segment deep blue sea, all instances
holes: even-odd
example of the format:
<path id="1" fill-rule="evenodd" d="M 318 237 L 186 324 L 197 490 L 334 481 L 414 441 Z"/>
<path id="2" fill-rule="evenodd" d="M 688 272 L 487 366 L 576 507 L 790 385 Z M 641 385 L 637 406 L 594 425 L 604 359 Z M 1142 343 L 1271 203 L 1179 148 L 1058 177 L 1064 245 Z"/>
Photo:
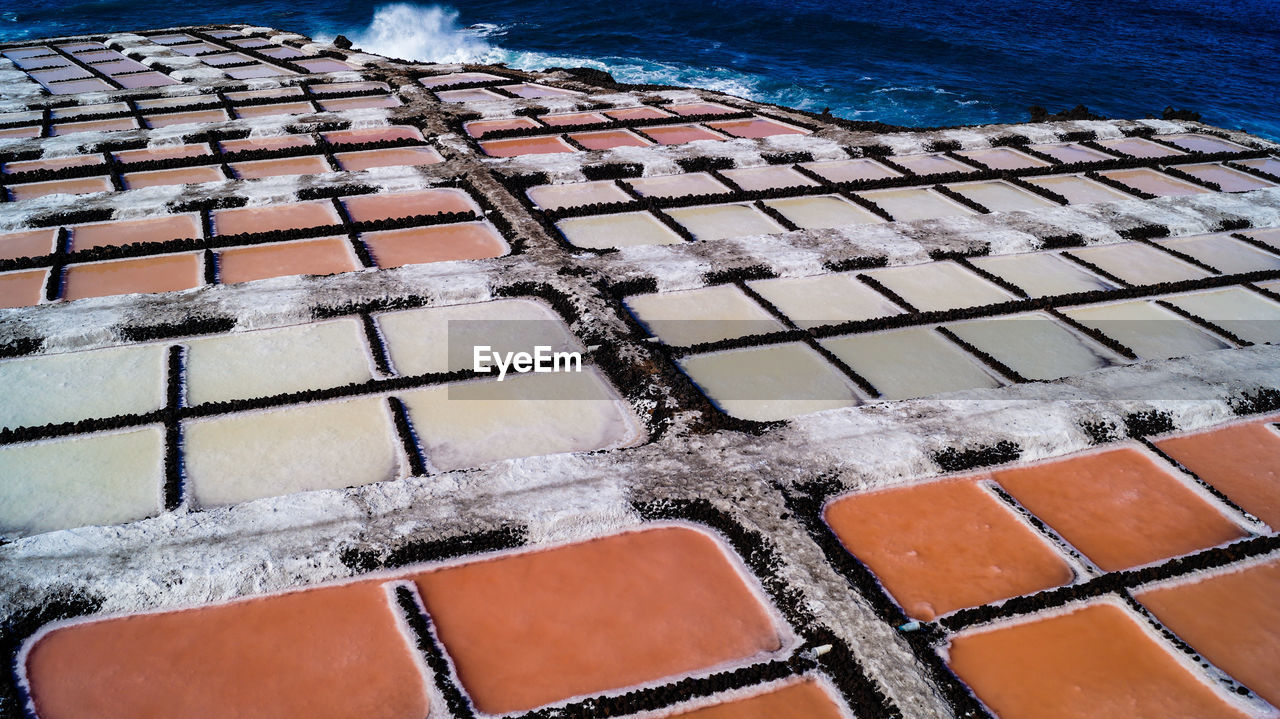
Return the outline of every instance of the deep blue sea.
<path id="1" fill-rule="evenodd" d="M 833 112 L 844 117 L 916 126 L 1025 121 L 1031 104 L 1055 111 L 1081 103 L 1107 117 L 1158 116 L 1167 105 L 1200 111 L 1207 122 L 1280 139 L 1280 3 L 1275 0 L 1010 0 L 910 0 L 875 2 L 852 0 L 651 0 L 641 3 L 586 1 L 472 0 L 453 6 L 438 4 L 376 4 L 342 0 L 241 0 L 237 2 L 106 0 L 14 0 L 0 11 L 0 37 L 4 40 L 200 23 L 241 22 L 285 28 L 321 38 L 343 33 L 371 51 L 418 60 L 503 62 L 525 69 L 579 64 L 608 70 L 623 81 L 695 85 L 780 104 Z"/>

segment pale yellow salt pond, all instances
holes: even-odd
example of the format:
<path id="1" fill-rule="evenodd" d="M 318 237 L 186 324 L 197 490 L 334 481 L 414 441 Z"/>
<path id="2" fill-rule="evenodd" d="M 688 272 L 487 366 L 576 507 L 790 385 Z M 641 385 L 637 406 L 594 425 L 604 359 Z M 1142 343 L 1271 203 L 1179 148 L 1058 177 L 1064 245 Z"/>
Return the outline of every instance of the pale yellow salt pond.
<path id="1" fill-rule="evenodd" d="M 1025 378 L 1031 380 L 1050 380 L 1077 375 L 1119 363 L 1122 360 L 1098 345 L 1076 334 L 1046 314 L 1037 312 L 996 318 L 988 318 L 951 324 L 946 326 L 964 341 L 987 353 Z"/>
<path id="2" fill-rule="evenodd" d="M 883 398 L 891 400 L 922 397 L 945 392 L 1001 386 L 1001 382 L 975 358 L 930 327 L 911 327 L 823 340 L 822 344 L 878 390 Z"/>
<path id="3" fill-rule="evenodd" d="M 1116 289 L 1113 284 L 1052 252 L 1040 252 L 972 258 L 971 262 L 977 267 L 998 277 L 1026 292 L 1030 297 L 1041 297 L 1093 291 Z"/>
<path id="4" fill-rule="evenodd" d="M 871 159 L 861 158 L 857 159 L 803 163 L 802 167 L 832 182 L 848 182 L 862 180 L 882 179 L 901 176 L 901 173 Z"/>
<path id="5" fill-rule="evenodd" d="M 187 402 L 193 405 L 204 403 L 269 396 L 306 390 L 323 389 L 367 381 L 373 377 L 360 321 L 351 317 L 337 320 L 246 332 L 230 333 L 187 341 Z"/>
<path id="6" fill-rule="evenodd" d="M 744 190 L 751 191 L 797 187 L 811 186 L 819 184 L 788 166 L 766 166 L 723 170 L 721 174 L 728 178 Z"/>
<path id="7" fill-rule="evenodd" d="M 632 313 L 654 335 L 667 344 L 685 346 L 783 330 L 785 326 L 734 285 L 721 285 L 692 290 L 631 296 L 624 301 Z"/>
<path id="8" fill-rule="evenodd" d="M 1068 175 L 1064 176 L 1038 177 L 1024 178 L 1027 182 L 1061 195 L 1072 204 L 1086 204 L 1121 201 L 1134 199 L 1133 196 L 1080 175 Z"/>
<path id="9" fill-rule="evenodd" d="M 579 247 L 594 249 L 601 249 L 643 245 L 659 245 L 678 244 L 684 241 L 679 235 L 648 212 L 629 212 L 607 215 L 567 218 L 559 221 L 555 224 L 569 243 Z"/>
<path id="10" fill-rule="evenodd" d="M 400 394 L 427 459 L 434 469 L 442 471 L 481 466 L 508 459 L 560 453 L 590 451 L 633 445 L 645 436 L 638 420 L 595 368 L 585 367 L 579 372 L 508 374 L 504 380 L 479 380 L 416 390 Z"/>
<path id="11" fill-rule="evenodd" d="M 858 321 L 900 314 L 903 310 L 884 296 L 862 283 L 851 272 L 798 278 L 779 278 L 749 281 L 748 285 L 787 316 L 797 327 L 808 328 L 851 321 Z"/>
<path id="12" fill-rule="evenodd" d="M 1211 273 L 1150 246 L 1137 243 L 1116 244 L 1070 250 L 1071 254 L 1133 285 L 1145 285 L 1208 277 Z"/>
<path id="13" fill-rule="evenodd" d="M 386 400 L 378 396 L 351 400 L 316 403 L 267 410 L 246 412 L 188 421 L 183 426 L 187 485 L 196 506 L 217 506 L 306 491 L 357 486 L 395 478 L 400 473 L 399 445 Z"/>
<path id="14" fill-rule="evenodd" d="M 1249 290 L 1239 287 L 1230 287 L 1222 289 L 1170 296 L 1163 298 L 1171 304 L 1196 316 L 1214 323 L 1246 341 L 1257 343 L 1280 344 L 1280 304 Z"/>
<path id="15" fill-rule="evenodd" d="M 148 412 L 162 407 L 165 401 L 166 349 L 160 345 L 134 345 L 119 347 L 12 359 L 0 361 L 0 393 L 5 399 L 0 405 L 0 427 L 30 426 Z"/>
<path id="16" fill-rule="evenodd" d="M 765 205 L 772 207 L 800 228 L 809 229 L 832 228 L 853 225 L 871 224 L 885 222 L 882 218 L 863 208 L 838 196 L 829 195 L 825 196 L 799 197 L 764 201 Z"/>
<path id="17" fill-rule="evenodd" d="M 809 346 L 801 343 L 787 343 L 767 347 L 731 350 L 682 358 L 679 362 L 681 367 L 715 405 L 731 416 L 754 421 L 776 421 L 814 412 L 858 405 L 861 400 L 849 379 Z"/>
<path id="18" fill-rule="evenodd" d="M 0 484 L 0 532 L 30 534 L 90 525 L 112 525 L 156 515 L 163 510 L 163 430 L 157 426 L 124 431 L 86 435 L 28 443 L 0 446 L 0 474 L 5 478 Z"/>
<path id="19" fill-rule="evenodd" d="M 697 240 L 717 240 L 733 237 L 781 233 L 786 230 L 763 213 L 748 205 L 736 204 L 724 204 L 666 210 L 667 214 L 689 230 Z"/>
<path id="20" fill-rule="evenodd" d="M 538 206 L 545 209 L 557 209 L 602 203 L 617 203 L 630 201 L 632 198 L 611 180 L 557 185 L 543 185 L 530 188 L 527 192 L 528 197 Z"/>
<path id="21" fill-rule="evenodd" d="M 1064 314 L 1086 326 L 1099 331 L 1126 346 L 1143 359 L 1165 359 L 1202 353 L 1230 347 L 1225 341 L 1220 340 L 1173 312 L 1146 300 L 1137 300 L 1112 304 L 1066 309 Z"/>
<path id="22" fill-rule="evenodd" d="M 982 182 L 950 184 L 948 188 L 994 212 L 1017 211 L 1017 210 L 1030 211 L 1052 207 L 1058 207 L 1057 203 L 1002 181 L 982 181 Z"/>
<path id="23" fill-rule="evenodd" d="M 1199 179 L 1218 184 L 1223 192 L 1241 192 L 1274 187 L 1276 183 L 1215 163 L 1192 165 L 1180 165 L 1178 169 Z"/>
<path id="24" fill-rule="evenodd" d="M 1157 244 L 1188 255 L 1225 273 L 1231 274 L 1280 269 L 1280 256 L 1256 248 L 1230 237 L 1229 233 L 1155 240 Z"/>
<path id="25" fill-rule="evenodd" d="M 682 174 L 631 179 L 624 181 L 643 197 L 658 197 L 665 198 L 726 193 L 730 191 L 728 187 L 717 181 L 707 173 Z"/>
<path id="26" fill-rule="evenodd" d="M 1014 296 L 1002 288 L 953 262 L 942 261 L 914 265 L 873 270 L 865 273 L 901 297 L 921 311 L 935 311 L 980 306 L 1013 300 Z"/>
<path id="27" fill-rule="evenodd" d="M 858 194 L 874 203 L 891 214 L 896 221 L 907 221 L 978 214 L 975 211 L 930 189 L 922 188 L 906 188 L 865 191 Z"/>
<path id="28" fill-rule="evenodd" d="M 548 346 L 552 352 L 584 351 L 557 313 L 540 302 L 527 299 L 507 299 L 487 302 L 386 312 L 375 316 L 376 325 L 385 343 L 392 366 L 398 375 L 407 376 L 470 369 L 474 366 L 474 346 L 487 345 L 495 352 L 532 352 L 536 345 Z"/>

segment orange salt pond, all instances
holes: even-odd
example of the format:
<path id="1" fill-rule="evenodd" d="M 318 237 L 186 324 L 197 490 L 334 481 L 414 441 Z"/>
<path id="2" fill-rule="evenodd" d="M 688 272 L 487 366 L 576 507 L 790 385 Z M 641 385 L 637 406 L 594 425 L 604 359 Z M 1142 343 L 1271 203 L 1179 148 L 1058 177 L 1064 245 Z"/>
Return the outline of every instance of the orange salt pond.
<path id="1" fill-rule="evenodd" d="M 138 189 L 147 187 L 167 185 L 196 184 L 211 182 L 219 182 L 226 179 L 219 166 L 207 166 L 139 172 L 125 173 L 122 178 L 127 189 Z"/>
<path id="2" fill-rule="evenodd" d="M 202 284 L 200 256 L 194 254 L 179 254 L 143 258 L 71 265 L 65 270 L 62 298 L 70 300 L 101 296 L 138 293 L 155 293 L 188 289 Z"/>
<path id="3" fill-rule="evenodd" d="M 219 144 L 224 153 L 232 153 L 256 150 L 274 150 L 314 146 L 316 142 L 308 135 L 283 135 L 281 136 L 253 137 L 234 140 L 223 140 Z"/>
<path id="4" fill-rule="evenodd" d="M 993 472 L 994 479 L 1031 512 L 1043 520 L 1105 572 L 1126 569 L 1240 539 L 1246 534 L 1182 481 L 1141 451 L 1129 447 L 1077 456 L 1069 459 Z"/>
<path id="5" fill-rule="evenodd" d="M 340 220 L 332 204 L 324 201 L 308 202 L 216 210 L 212 218 L 215 234 L 226 235 L 306 228 L 339 224 Z"/>
<path id="6" fill-rule="evenodd" d="M 523 711 L 572 697 L 612 690 L 756 657 L 779 650 L 783 643 L 773 619 L 716 540 L 698 531 L 680 527 L 664 527 L 621 534 L 562 547 L 483 560 L 423 573 L 414 578 L 444 647 L 457 668 L 461 683 L 480 712 L 493 714 Z"/>
<path id="7" fill-rule="evenodd" d="M 647 146 L 651 143 L 626 130 L 605 130 L 607 131 L 575 133 L 568 136 L 588 150 L 604 150 L 616 147 L 633 146 Z"/>
<path id="8" fill-rule="evenodd" d="M 100 192 L 108 192 L 114 189 L 109 178 L 105 177 L 82 178 L 30 183 L 9 186 L 8 190 L 12 200 L 17 201 L 36 198 L 56 194 L 86 194 Z"/>
<path id="9" fill-rule="evenodd" d="M 343 198 L 342 203 L 353 222 L 364 222 L 395 218 L 444 213 L 478 212 L 479 208 L 464 191 L 451 189 L 431 189 L 414 192 L 361 195 Z"/>
<path id="10" fill-rule="evenodd" d="M 846 549 L 868 566 L 908 615 L 926 622 L 953 610 L 981 605 L 1071 582 L 1074 573 L 1056 552 L 999 500 L 970 478 L 938 481 L 920 485 L 854 494 L 835 500 L 825 509 L 824 518 Z"/>
<path id="11" fill-rule="evenodd" d="M 0 234 L 0 259 L 12 259 L 20 257 L 30 257 L 46 255 L 53 252 L 57 235 L 57 229 L 41 229 L 8 234 Z"/>
<path id="12" fill-rule="evenodd" d="M 413 140 L 422 141 L 424 138 L 418 129 L 406 126 L 389 126 L 387 127 L 375 127 L 336 131 L 322 134 L 323 139 L 332 145 L 353 144 L 399 140 Z"/>
<path id="13" fill-rule="evenodd" d="M 481 137 L 490 132 L 513 129 L 535 128 L 540 127 L 539 122 L 527 117 L 515 117 L 506 119 L 472 121 L 464 123 L 464 129 L 469 136 L 476 137 Z"/>
<path id="14" fill-rule="evenodd" d="M 332 171 L 327 161 L 321 156 L 312 155 L 307 156 L 240 162 L 229 165 L 235 176 L 241 179 L 250 179 L 275 176 L 320 174 Z"/>
<path id="15" fill-rule="evenodd" d="M 419 166 L 439 163 L 444 160 L 437 151 L 429 147 L 406 147 L 402 148 L 389 148 L 341 153 L 336 153 L 335 158 L 344 171 L 360 171 L 378 167 L 395 166 Z"/>
<path id="16" fill-rule="evenodd" d="M 36 709 L 42 719 L 91 716 L 101 719 L 137 719 L 141 717 L 239 717 L 244 718 L 298 716 L 339 719 L 354 716 L 389 719 L 427 716 L 428 699 L 417 655 L 398 625 L 384 588 L 377 582 L 361 582 L 180 611 L 138 615 L 72 624 L 49 632 L 35 643 L 24 663 Z"/>
<path id="17" fill-rule="evenodd" d="M 642 132 L 655 141 L 665 145 L 676 144 L 681 144 L 705 140 L 712 140 L 721 141 L 728 138 L 696 125 L 674 125 L 643 128 Z"/>
<path id="18" fill-rule="evenodd" d="M 772 690 L 744 698 L 690 711 L 677 713 L 671 716 L 692 719 L 843 719 L 844 715 L 828 693 L 816 681 L 804 680 Z"/>
<path id="19" fill-rule="evenodd" d="M 948 648 L 948 665 L 1000 719 L 1083 719 L 1103 716 L 1130 719 L 1242 719 L 1246 716 L 1223 699 L 1139 625 L 1138 621 L 1122 608 L 1109 602 L 1095 602 L 1065 614 L 1042 617 L 1007 625 L 964 632 L 955 637 Z"/>
<path id="20" fill-rule="evenodd" d="M 494 157 L 508 157 L 531 154 L 545 154 L 575 152 L 574 148 L 558 136 L 546 136 L 544 137 L 515 138 L 485 141 L 480 142 L 480 146 L 487 155 Z"/>
<path id="21" fill-rule="evenodd" d="M 508 247 L 503 239 L 487 222 L 470 222 L 364 233 L 359 236 L 366 244 L 378 267 L 387 268 L 440 261 L 480 259 L 496 257 L 506 254 Z"/>
<path id="22" fill-rule="evenodd" d="M 174 215 L 161 217 L 87 224 L 69 227 L 72 250 L 82 250 L 96 247 L 125 245 L 135 243 L 162 242 L 177 239 L 201 237 L 201 227 L 197 217 L 190 215 Z"/>
<path id="23" fill-rule="evenodd" d="M 1273 558 L 1265 563 L 1231 569 L 1154 586 L 1134 593 L 1135 598 L 1149 609 L 1162 623 L 1214 664 L 1274 705 L 1280 706 L 1280 603 L 1275 600 L 1280 594 L 1280 560 Z"/>
<path id="24" fill-rule="evenodd" d="M 7 308 L 27 306 L 38 304 L 43 294 L 47 273 L 47 269 L 34 270 L 0 273 L 0 308 Z"/>
<path id="25" fill-rule="evenodd" d="M 228 284 L 287 275 L 327 275 L 360 269 L 360 265 L 354 257 L 348 240 L 344 237 L 269 244 L 224 250 L 218 254 L 218 278 L 221 283 Z"/>
<path id="26" fill-rule="evenodd" d="M 1155 442 L 1159 448 L 1230 498 L 1234 502 L 1275 529 L 1280 529 L 1280 434 L 1265 422 L 1253 422 L 1186 436 L 1165 439 Z"/>

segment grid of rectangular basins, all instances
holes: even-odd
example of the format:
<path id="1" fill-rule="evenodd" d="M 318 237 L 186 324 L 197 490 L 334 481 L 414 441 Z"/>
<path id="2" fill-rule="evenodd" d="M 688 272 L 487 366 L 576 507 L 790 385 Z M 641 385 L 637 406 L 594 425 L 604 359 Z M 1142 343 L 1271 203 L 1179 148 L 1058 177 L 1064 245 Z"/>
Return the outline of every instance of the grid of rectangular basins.
<path id="1" fill-rule="evenodd" d="M 511 248 L 468 191 L 445 187 L 402 192 L 368 194 L 288 203 L 208 210 L 135 219 L 86 223 L 0 235 L 0 261 L 23 268 L 0 273 L 0 306 L 12 307 L 98 296 L 177 291 L 214 283 L 228 284 L 288 275 L 327 275 L 370 267 L 387 268 L 441 261 L 485 259 L 506 255 Z"/>
<path id="2" fill-rule="evenodd" d="M 623 532 L 566 545 L 472 554 L 450 562 L 421 564 L 295 591 L 187 609 L 79 620 L 29 638 L 21 665 L 37 718 L 61 717 L 93 706 L 97 717 L 205 716 L 214 705 L 222 715 L 407 718 L 434 715 L 432 684 L 455 716 L 519 714 L 542 708 L 614 705 L 613 717 L 655 708 L 693 719 L 784 715 L 804 719 L 838 719 L 849 714 L 840 693 L 827 677 L 794 661 L 797 639 L 757 579 L 742 569 L 743 561 L 720 535 L 699 526 L 657 521 Z M 121 682 L 139 688 L 121 695 Z"/>
<path id="3" fill-rule="evenodd" d="M 1274 416 L 1246 420 L 1185 434 L 1145 438 L 1038 463 L 1010 465 L 888 489 L 872 489 L 830 498 L 815 529 L 857 560 L 843 569 L 852 583 L 884 597 L 909 633 L 930 622 L 944 633 L 933 645 L 948 667 L 995 714 L 1005 719 L 1035 716 L 1050 704 L 1063 716 L 1228 717 L 1268 714 L 1260 699 L 1280 708 L 1280 603 L 1280 557 L 1275 532 L 1280 523 L 1277 483 L 1280 464 L 1280 430 Z"/>
<path id="4" fill-rule="evenodd" d="M 151 65 L 138 61 L 147 58 L 143 53 L 132 58 L 99 42 L 74 42 L 14 47 L 0 52 L 33 80 L 55 95 L 125 90 L 172 85 L 180 83 L 168 75 L 163 56 L 155 56 Z M 192 57 L 234 79 L 247 79 L 351 71 L 359 68 L 340 60 L 312 54 L 295 47 L 274 43 L 265 36 L 244 34 L 235 30 L 214 30 L 152 35 L 146 38 L 159 46 L 164 46 L 181 56 Z M 130 52 L 134 47 L 124 47 L 124 53 Z"/>
<path id="5" fill-rule="evenodd" d="M 957 153 L 893 156 L 713 170 L 680 174 L 533 186 L 522 191 L 532 208 L 554 224 L 553 230 L 576 248 L 597 249 L 667 244 L 879 223 L 1016 211 L 1034 212 L 1069 205 L 1221 192 L 1242 192 L 1280 185 L 1280 162 L 1214 136 L 1171 136 L 1155 166 L 1108 170 L 1107 166 L 1143 160 L 1139 157 L 1110 157 L 1083 145 L 1073 144 L 991 149 Z M 1171 143 L 1185 143 L 1191 151 L 1238 154 L 1240 158 L 1205 162 L 1198 155 L 1176 149 Z M 1056 175 L 1056 150 L 1071 163 L 1093 163 L 1099 170 L 1089 170 L 1089 164 L 1073 164 Z M 1075 159 L 1066 150 L 1084 149 L 1098 156 Z M 956 178 L 972 174 L 991 178 L 965 181 Z"/>
<path id="6" fill-rule="evenodd" d="M 450 323 L 505 323 L 506 335 L 483 337 L 493 345 L 552 346 L 559 352 L 586 352 L 557 314 L 539 301 L 515 298 L 476 304 L 381 311 L 279 328 L 0 360 L 0 387 L 8 400 L 0 410 L 0 532 L 32 533 L 88 525 L 114 524 L 148 517 L 183 504 L 198 509 L 309 490 L 338 489 L 407 476 L 481 466 L 512 458 L 628 446 L 643 440 L 646 430 L 598 369 L 585 364 L 581 372 L 524 373 L 501 380 L 472 372 L 470 353 L 449 354 Z"/>
<path id="7" fill-rule="evenodd" d="M 481 152 L 492 157 L 511 157 L 524 155 L 606 150 L 618 147 L 639 147 L 682 144 L 704 140 L 721 141 L 737 138 L 762 138 L 776 135 L 809 134 L 810 130 L 796 125 L 718 103 L 702 102 L 683 102 L 660 105 L 640 105 L 601 110 L 467 121 L 463 123 L 464 132 L 476 140 Z M 492 74 L 471 72 L 424 77 L 419 81 L 433 91 L 439 100 L 450 103 L 518 98 L 528 99 L 582 96 L 581 92 L 534 83 L 519 83 Z M 447 89 L 459 85 L 466 86 L 462 89 Z"/>
<path id="8" fill-rule="evenodd" d="M 202 125 L 271 116 L 297 115 L 400 106 L 401 102 L 386 83 L 368 81 L 302 83 L 294 86 L 253 90 L 226 90 L 190 95 L 144 97 L 100 104 L 78 105 L 0 114 L 0 138 L 33 138 L 68 135 L 81 132 L 106 132 L 161 128 L 184 125 Z"/>
<path id="9" fill-rule="evenodd" d="M 680 368 L 719 409 L 741 419 L 769 421 L 881 399 L 903 399 L 1031 381 L 1047 381 L 1135 361 L 1172 358 L 1234 347 L 1280 342 L 1280 230 L 1251 230 L 1233 234 L 1225 233 L 1020 254 L 977 257 L 811 276 L 755 279 L 685 290 L 625 297 L 626 307 L 648 333 L 665 343 Z"/>

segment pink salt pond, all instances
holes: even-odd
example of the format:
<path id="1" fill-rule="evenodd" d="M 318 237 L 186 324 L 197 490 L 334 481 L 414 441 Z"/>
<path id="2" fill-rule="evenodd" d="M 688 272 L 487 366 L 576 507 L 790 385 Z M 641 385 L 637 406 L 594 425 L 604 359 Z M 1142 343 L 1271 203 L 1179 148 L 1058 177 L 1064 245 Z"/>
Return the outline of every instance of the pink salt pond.
<path id="1" fill-rule="evenodd" d="M 753 191 L 794 187 L 811 186 L 819 184 L 788 166 L 766 166 L 750 168 L 730 169 L 720 171 L 723 175 L 744 190 Z"/>
<path id="2" fill-rule="evenodd" d="M 940 154 L 931 155 L 914 155 L 894 156 L 892 159 L 895 163 L 912 171 L 919 175 L 930 175 L 948 173 L 969 173 L 977 171 L 974 167 Z"/>
<path id="3" fill-rule="evenodd" d="M 70 247 L 73 251 L 106 246 L 116 246 L 137 243 L 166 242 L 177 239 L 198 238 L 202 235 L 198 218 L 192 215 L 172 215 L 160 217 L 77 225 L 69 227 Z"/>
<path id="4" fill-rule="evenodd" d="M 989 149 L 962 151 L 955 153 L 963 157 L 974 160 L 994 169 L 1009 170 L 1048 166 L 1050 163 L 1014 149 L 1006 147 L 998 147 Z"/>
<path id="5" fill-rule="evenodd" d="M 742 112 L 742 110 L 735 108 L 715 103 L 691 103 L 685 104 L 667 105 L 663 108 L 681 116 L 718 115 L 727 115 Z"/>
<path id="6" fill-rule="evenodd" d="M 278 176 L 322 174 L 333 171 L 323 156 L 306 156 L 231 163 L 230 167 L 236 177 L 240 179 L 249 179 Z"/>
<path id="7" fill-rule="evenodd" d="M 50 92 L 58 95 L 75 94 L 91 92 L 102 92 L 116 90 L 115 86 L 100 78 L 86 78 L 56 82 L 51 82 L 47 86 Z"/>
<path id="8" fill-rule="evenodd" d="M 588 150 L 594 151 L 611 149 L 617 147 L 639 147 L 653 144 L 626 130 L 605 130 L 606 131 L 572 133 L 568 136 Z"/>
<path id="9" fill-rule="evenodd" d="M 1140 191 L 1159 196 L 1178 196 L 1209 193 L 1210 190 L 1170 176 L 1148 168 L 1133 168 L 1135 169 L 1108 171 L 1100 174 Z"/>
<path id="10" fill-rule="evenodd" d="M 354 129 L 329 132 L 322 135 L 323 139 L 328 143 L 335 146 L 340 145 L 359 144 L 377 142 L 424 140 L 421 132 L 416 128 L 405 126 L 386 126 Z"/>
<path id="11" fill-rule="evenodd" d="M 436 96 L 441 102 L 456 103 L 479 101 L 502 100 L 504 96 L 483 88 L 469 88 L 471 89 L 442 90 L 435 92 Z"/>
<path id="12" fill-rule="evenodd" d="M 1063 163 L 1069 164 L 1087 162 L 1095 162 L 1112 159 L 1112 155 L 1081 145 L 1072 143 L 1064 144 L 1038 145 L 1030 145 L 1030 149 L 1053 157 Z"/>
<path id="13" fill-rule="evenodd" d="M 218 235 L 228 235 L 308 228 L 341 224 L 334 206 L 326 201 L 309 202 L 216 210 L 212 218 L 214 232 Z"/>
<path id="14" fill-rule="evenodd" d="M 209 123 L 223 122 L 230 119 L 226 111 L 218 109 L 171 113 L 160 115 L 144 115 L 147 126 L 151 128 L 158 128 L 184 124 Z"/>
<path id="15" fill-rule="evenodd" d="M 527 191 L 528 197 L 542 209 L 557 209 L 594 204 L 603 204 L 629 202 L 632 198 L 612 181 L 597 181 L 591 182 L 556 185 L 544 185 L 531 188 Z"/>
<path id="16" fill-rule="evenodd" d="M 457 189 L 445 188 L 403 193 L 382 193 L 347 197 L 341 201 L 352 221 L 357 222 L 368 222 L 387 219 L 444 213 L 479 212 L 479 208 L 465 192 Z"/>
<path id="17" fill-rule="evenodd" d="M 1199 179 L 1218 184 L 1223 192 L 1241 192 L 1275 187 L 1276 183 L 1218 164 L 1211 163 L 1195 165 L 1180 165 L 1178 169 Z"/>
<path id="18" fill-rule="evenodd" d="M 574 152 L 575 149 L 558 136 L 546 136 L 542 137 L 516 138 L 483 141 L 479 142 L 482 149 L 490 157 L 509 157 L 532 154 L 549 154 Z"/>
<path id="19" fill-rule="evenodd" d="M 763 138 L 777 135 L 794 134 L 810 134 L 807 130 L 765 118 L 756 118 L 715 122 L 708 122 L 707 126 L 718 131 L 740 138 Z"/>
<path id="20" fill-rule="evenodd" d="M 87 194 L 112 191 L 114 187 L 108 177 L 92 177 L 18 184 L 7 187 L 11 200 L 17 201 L 57 194 Z"/>
<path id="21" fill-rule="evenodd" d="M 402 148 L 388 148 L 340 153 L 334 155 L 342 170 L 351 171 L 360 171 L 378 167 L 399 166 L 421 166 L 439 163 L 444 160 L 437 151 L 429 147 L 406 147 Z"/>
<path id="22" fill-rule="evenodd" d="M 604 114 L 613 119 L 620 120 L 639 120 L 658 119 L 671 117 L 671 113 L 649 106 L 637 106 L 639 107 L 621 108 L 605 111 Z"/>
<path id="23" fill-rule="evenodd" d="M 716 540 L 702 532 L 682 527 L 662 527 L 620 534 L 567 546 L 492 558 L 421 573 L 413 578 L 446 652 L 456 667 L 461 684 L 480 712 L 494 714 L 525 711 L 572 697 L 595 694 L 770 655 L 782 647 L 782 637 L 767 609 Z"/>
<path id="24" fill-rule="evenodd" d="M 1197 134 L 1165 135 L 1161 139 L 1177 146 L 1193 152 L 1211 153 L 1234 152 L 1244 152 L 1250 149 L 1234 142 L 1209 135 Z"/>
<path id="25" fill-rule="evenodd" d="M 164 185 L 197 184 L 211 182 L 219 182 L 226 179 L 220 167 L 213 166 L 196 167 L 125 173 L 122 178 L 127 189 L 137 189 Z"/>
<path id="26" fill-rule="evenodd" d="M 724 141 L 726 137 L 698 125 L 668 125 L 642 128 L 644 135 L 661 144 L 666 145 L 682 144 L 705 140 Z"/>
<path id="27" fill-rule="evenodd" d="M 467 83 L 480 82 L 499 81 L 508 79 L 493 74 L 477 72 L 462 72 L 442 75 L 424 77 L 419 80 L 420 84 L 428 88 L 433 88 Z"/>
<path id="28" fill-rule="evenodd" d="M 54 251 L 57 234 L 57 229 L 42 229 L 5 234 L 0 234 L 0 259 L 14 259 L 20 257 L 33 257 L 46 255 Z"/>
<path id="29" fill-rule="evenodd" d="M 75 155 L 61 158 L 44 158 L 32 160 L 6 162 L 3 166 L 3 173 L 10 174 L 41 170 L 57 170 L 75 167 L 97 166 L 106 164 L 101 155 Z"/>
<path id="30" fill-rule="evenodd" d="M 115 159 L 122 164 L 127 164 L 163 160 L 210 156 L 212 152 L 208 146 L 203 144 L 184 144 L 182 145 L 165 145 L 132 150 L 123 150 L 112 153 Z"/>
<path id="31" fill-rule="evenodd" d="M 387 108 L 398 107 L 403 104 L 398 97 L 386 95 L 370 96 L 346 98 L 323 99 L 316 101 L 321 110 L 328 112 L 377 108 Z"/>
<path id="32" fill-rule="evenodd" d="M 201 257 L 195 254 L 179 254 L 71 265 L 65 270 L 62 298 L 69 300 L 112 295 L 165 292 L 189 289 L 202 284 Z"/>
<path id="33" fill-rule="evenodd" d="M 832 182 L 849 182 L 863 180 L 883 179 L 898 176 L 902 174 L 871 159 L 861 158 L 857 159 L 807 163 L 803 165 L 804 168 Z"/>
<path id="34" fill-rule="evenodd" d="M 468 135 L 479 138 L 490 132 L 505 130 L 541 127 L 538 122 L 528 117 L 515 117 L 504 119 L 471 121 L 464 124 L 464 129 Z"/>
<path id="35" fill-rule="evenodd" d="M 223 250 L 217 256 L 219 282 L 226 284 L 244 282 L 273 277 L 293 275 L 327 275 L 361 269 L 346 237 L 275 243 Z"/>
<path id="36" fill-rule="evenodd" d="M 306 101 L 292 102 L 238 107 L 234 110 L 238 118 L 250 118 L 274 115 L 293 114 L 308 114 L 316 111 L 311 103 Z"/>
<path id="37" fill-rule="evenodd" d="M 501 86 L 502 89 L 519 97 L 530 99 L 578 95 L 583 94 L 576 91 L 533 83 L 521 83 L 523 84 Z"/>
<path id="38" fill-rule="evenodd" d="M 139 127 L 136 120 L 130 117 L 106 119 L 64 122 L 55 122 L 51 130 L 51 135 L 57 136 L 81 132 L 99 132 L 135 129 Z M 74 92 L 81 92 L 84 90 L 78 90 Z"/>
<path id="39" fill-rule="evenodd" d="M 220 150 L 228 154 L 250 151 L 289 149 L 300 147 L 308 147 L 316 145 L 314 141 L 309 135 L 283 135 L 277 136 L 252 137 L 243 139 L 219 141 Z"/>
<path id="40" fill-rule="evenodd" d="M 1071 582 L 1074 574 L 1062 558 L 1023 521 L 975 479 L 965 478 L 849 495 L 831 503 L 824 512 L 824 519 L 848 551 L 868 566 L 909 616 L 926 621 L 958 609 L 977 606 Z"/>
<path id="41" fill-rule="evenodd" d="M 1146 158 L 1163 157 L 1186 154 L 1179 150 L 1142 138 L 1133 138 L 1101 140 L 1095 143 L 1109 150 L 1133 157 Z"/>
<path id="42" fill-rule="evenodd" d="M 593 112 L 581 112 L 565 114 L 541 115 L 538 119 L 547 126 L 560 127 L 600 124 L 609 121 L 609 117 Z"/>
<path id="43" fill-rule="evenodd" d="M 483 222 L 468 222 L 363 233 L 360 236 L 379 268 L 392 268 L 412 264 L 421 264 L 440 261 L 486 259 L 505 255 L 509 249 L 506 243 L 492 226 Z"/>

